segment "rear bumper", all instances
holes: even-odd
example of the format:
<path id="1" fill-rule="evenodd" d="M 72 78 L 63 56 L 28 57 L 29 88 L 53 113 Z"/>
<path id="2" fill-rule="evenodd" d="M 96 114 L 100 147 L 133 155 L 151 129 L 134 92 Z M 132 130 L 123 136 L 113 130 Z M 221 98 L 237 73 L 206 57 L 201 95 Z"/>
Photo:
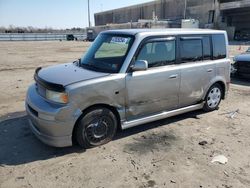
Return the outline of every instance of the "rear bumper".
<path id="1" fill-rule="evenodd" d="M 40 140 L 46 144 L 51 146 L 58 147 L 65 147 L 72 146 L 72 135 L 75 123 L 81 114 L 80 110 L 75 109 L 74 107 L 69 104 L 67 105 L 62 105 L 51 103 L 47 101 L 37 93 L 35 84 L 29 88 L 26 99 L 26 111 L 28 115 L 30 127 L 35 136 Z"/>

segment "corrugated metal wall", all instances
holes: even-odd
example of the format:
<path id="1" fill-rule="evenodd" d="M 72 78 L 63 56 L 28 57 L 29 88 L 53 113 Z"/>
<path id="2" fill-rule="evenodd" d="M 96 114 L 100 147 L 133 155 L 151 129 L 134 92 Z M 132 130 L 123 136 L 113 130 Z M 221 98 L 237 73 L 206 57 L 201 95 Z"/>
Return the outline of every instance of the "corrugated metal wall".
<path id="1" fill-rule="evenodd" d="M 101 25 L 105 25 L 111 23 L 126 23 L 131 21 L 136 22 L 140 19 L 152 19 L 153 11 L 160 20 L 167 19 L 183 19 L 184 15 L 185 0 L 158 0 L 147 3 L 128 7 L 95 14 L 95 23 L 97 26 Z M 215 16 L 214 14 L 214 21 L 216 25 L 222 19 L 217 16 L 221 13 L 226 17 L 227 25 L 236 26 L 237 29 L 241 29 L 245 27 L 250 28 L 249 23 L 249 12 L 250 8 L 245 7 L 238 10 L 237 7 L 226 11 L 220 11 L 216 4 L 218 0 L 186 0 L 187 2 L 186 18 L 188 19 L 190 18 L 199 20 L 201 28 L 205 27 L 205 24 L 209 24 L 209 12 L 216 10 L 220 12 Z M 224 4 L 227 2 L 235 2 L 240 0 L 219 0 L 219 2 Z"/>
<path id="2" fill-rule="evenodd" d="M 95 14 L 95 24 L 96 26 L 103 25 L 111 23 L 124 23 L 129 22 L 131 21 L 136 22 L 140 19 L 152 19 L 153 11 L 155 12 L 156 16 L 160 19 L 178 19 L 183 18 L 184 10 L 184 0 L 158 0 L 160 1 L 155 1 L 148 3 L 123 8 L 104 12 Z"/>
<path id="3" fill-rule="evenodd" d="M 250 37 L 250 5 L 248 4 L 250 0 L 243 0 L 245 1 L 237 0 L 186 0 L 187 3 L 186 16 L 187 19 L 195 19 L 199 20 L 200 26 L 202 28 L 206 27 L 205 26 L 213 28 L 229 30 L 231 32 L 234 27 L 237 32 L 241 30 L 245 33 L 246 29 Z M 101 25 L 105 25 L 111 23 L 127 23 L 131 21 L 136 22 L 140 19 L 151 19 L 154 11 L 159 20 L 170 19 L 180 19 L 184 18 L 185 0 L 158 0 L 147 3 L 119 9 L 104 12 L 95 14 L 95 23 L 97 26 Z M 242 7 L 234 6 L 234 2 L 241 3 Z M 225 6 L 229 4 L 232 6 Z M 229 7 L 227 9 L 224 7 Z"/>

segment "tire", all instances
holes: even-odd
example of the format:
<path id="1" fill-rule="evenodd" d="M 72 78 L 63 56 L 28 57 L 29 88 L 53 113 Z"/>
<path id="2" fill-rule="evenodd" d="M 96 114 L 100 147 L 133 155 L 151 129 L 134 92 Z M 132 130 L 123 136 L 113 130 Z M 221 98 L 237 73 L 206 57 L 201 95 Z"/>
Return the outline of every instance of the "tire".
<path id="1" fill-rule="evenodd" d="M 85 113 L 85 114 L 80 120 L 77 126 L 76 133 L 76 139 L 79 145 L 84 148 L 86 149 L 103 145 L 111 141 L 113 138 L 116 132 L 117 128 L 117 119 L 113 112 L 110 110 L 106 108 L 93 108 Z"/>
<path id="2" fill-rule="evenodd" d="M 214 84 L 208 91 L 208 92 L 205 99 L 205 103 L 203 109 L 204 111 L 209 112 L 219 109 L 218 108 L 222 99 L 223 91 L 222 87 L 218 84 Z"/>

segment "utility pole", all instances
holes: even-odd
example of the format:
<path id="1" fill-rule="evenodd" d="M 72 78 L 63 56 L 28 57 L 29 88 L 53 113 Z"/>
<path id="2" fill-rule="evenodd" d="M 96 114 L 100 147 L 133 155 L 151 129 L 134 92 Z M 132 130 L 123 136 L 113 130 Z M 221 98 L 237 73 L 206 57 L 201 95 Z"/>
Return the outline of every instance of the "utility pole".
<path id="1" fill-rule="evenodd" d="M 90 17 L 90 7 L 89 0 L 88 1 L 88 18 L 89 28 L 91 26 Z"/>
<path id="2" fill-rule="evenodd" d="M 186 19 L 186 15 L 187 7 L 187 0 L 184 0 L 184 4 L 185 2 L 184 7 L 184 19 Z"/>

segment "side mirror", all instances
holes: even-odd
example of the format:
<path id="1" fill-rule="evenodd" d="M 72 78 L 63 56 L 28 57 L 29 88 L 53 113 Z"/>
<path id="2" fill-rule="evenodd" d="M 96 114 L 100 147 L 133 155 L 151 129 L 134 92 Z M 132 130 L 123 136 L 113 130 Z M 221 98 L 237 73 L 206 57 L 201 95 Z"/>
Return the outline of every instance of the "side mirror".
<path id="1" fill-rule="evenodd" d="M 131 68 L 132 68 L 132 71 L 144 71 L 148 69 L 148 62 L 145 60 L 137 60 Z"/>

